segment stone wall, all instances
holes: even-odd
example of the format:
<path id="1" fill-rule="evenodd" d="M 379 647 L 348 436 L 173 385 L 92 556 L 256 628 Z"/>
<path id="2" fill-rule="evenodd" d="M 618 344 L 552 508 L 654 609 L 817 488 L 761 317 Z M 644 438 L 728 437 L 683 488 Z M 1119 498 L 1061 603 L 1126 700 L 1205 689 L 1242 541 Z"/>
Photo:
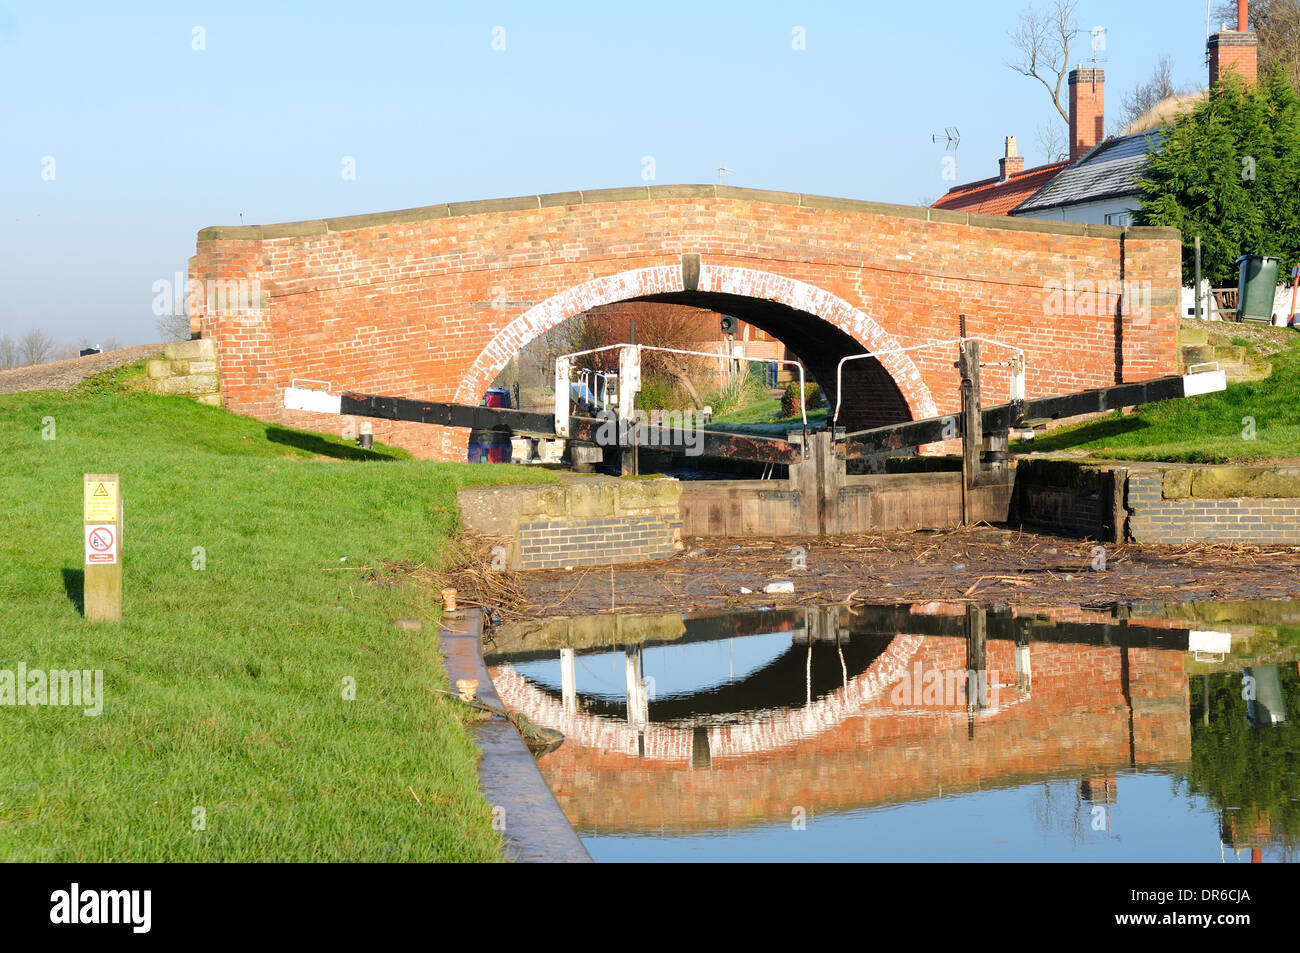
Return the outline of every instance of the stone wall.
<path id="1" fill-rule="evenodd" d="M 825 508 L 825 535 L 867 534 L 880 532 L 954 528 L 961 525 L 961 477 L 959 473 L 928 473 L 845 476 L 843 485 L 832 487 L 833 497 Z M 804 537 L 818 534 L 815 506 L 804 502 L 815 490 L 791 480 L 751 481 L 690 481 L 682 484 L 681 506 L 684 536 L 745 536 Z M 972 520 L 976 522 L 1003 523 L 1008 517 L 1012 488 L 1010 481 L 975 487 L 971 490 Z"/>
<path id="2" fill-rule="evenodd" d="M 150 360 L 147 366 L 147 378 L 143 383 L 143 388 L 155 393 L 190 396 L 202 403 L 217 406 L 221 406 L 221 393 L 217 354 L 212 339 L 197 339 L 189 341 L 171 343 L 165 346 L 162 359 Z"/>
<path id="3" fill-rule="evenodd" d="M 627 479 L 593 477 L 567 481 L 561 485 L 532 485 L 464 488 L 457 494 L 464 527 L 473 532 L 495 540 L 504 548 L 508 569 L 521 570 L 628 563 L 668 557 L 681 550 L 680 483 L 672 479 Z"/>

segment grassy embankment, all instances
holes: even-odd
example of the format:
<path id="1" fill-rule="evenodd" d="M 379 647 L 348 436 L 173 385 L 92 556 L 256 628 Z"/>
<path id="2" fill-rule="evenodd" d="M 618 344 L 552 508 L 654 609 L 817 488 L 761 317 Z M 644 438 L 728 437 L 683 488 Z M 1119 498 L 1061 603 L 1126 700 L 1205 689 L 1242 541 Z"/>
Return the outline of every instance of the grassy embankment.
<path id="1" fill-rule="evenodd" d="M 1015 453 L 1081 451 L 1087 456 L 1102 459 L 1196 463 L 1224 463 L 1300 458 L 1300 333 L 1283 330 L 1270 335 L 1281 349 L 1256 359 L 1272 364 L 1272 375 L 1265 379 L 1230 384 L 1225 392 L 1147 405 L 1126 416 L 1114 414 L 1054 431 L 1030 441 L 1013 445 Z M 1232 344 L 1250 347 L 1250 339 L 1234 338 Z"/>
<path id="2" fill-rule="evenodd" d="M 733 429 L 756 433 L 767 433 L 782 435 L 791 430 L 799 429 L 802 424 L 799 414 L 783 416 L 781 410 L 781 401 L 777 398 L 764 396 L 761 400 L 722 415 L 713 416 L 712 429 L 728 430 Z M 807 410 L 809 426 L 821 427 L 826 426 L 828 411 L 826 407 Z"/>
<path id="3" fill-rule="evenodd" d="M 103 669 L 104 702 L 98 718 L 73 708 L 0 706 L 5 751 L 0 763 L 0 859 L 61 861 L 298 860 L 490 860 L 499 857 L 500 841 L 476 785 L 476 757 L 462 709 L 429 689 L 446 688 L 436 637 L 437 600 L 385 563 L 438 565 L 457 520 L 454 491 L 467 483 L 554 479 L 524 468 L 421 463 L 390 447 L 364 453 L 349 442 L 265 425 L 180 398 L 125 392 L 138 367 L 94 378 L 71 392 L 0 395 L 0 483 L 7 518 L 0 539 L 0 669 Z M 126 503 L 123 624 L 88 625 L 80 615 L 82 472 L 119 472 Z M 395 619 L 423 618 L 422 633 L 398 630 Z M 355 701 L 343 700 L 345 679 L 355 679 Z"/>
<path id="4" fill-rule="evenodd" d="M 751 376 L 742 386 L 725 388 L 710 397 L 715 410 L 709 429 L 775 436 L 781 436 L 802 426 L 802 419 L 794 403 L 795 413 L 786 414 L 781 397 L 772 395 L 765 387 L 757 386 Z M 806 407 L 807 423 L 814 428 L 826 426 L 828 410 L 824 402 L 819 400 L 816 406 Z"/>

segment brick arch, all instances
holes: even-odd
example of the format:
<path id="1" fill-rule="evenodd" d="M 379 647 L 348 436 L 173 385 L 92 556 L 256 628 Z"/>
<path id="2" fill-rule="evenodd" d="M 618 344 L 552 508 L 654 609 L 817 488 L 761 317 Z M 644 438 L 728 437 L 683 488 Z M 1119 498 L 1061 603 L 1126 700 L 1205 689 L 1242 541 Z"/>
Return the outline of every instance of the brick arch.
<path id="1" fill-rule="evenodd" d="M 916 365 L 907 354 L 896 353 L 902 345 L 869 315 L 830 292 L 794 278 L 756 269 L 702 263 L 697 291 L 751 298 L 778 303 L 814 316 L 830 324 L 879 357 L 879 364 L 888 372 L 906 402 L 914 420 L 938 416 L 937 406 Z M 495 334 L 457 386 L 455 402 L 475 404 L 515 354 L 541 334 L 597 306 L 644 297 L 684 292 L 680 264 L 634 269 L 586 281 L 534 305 Z"/>

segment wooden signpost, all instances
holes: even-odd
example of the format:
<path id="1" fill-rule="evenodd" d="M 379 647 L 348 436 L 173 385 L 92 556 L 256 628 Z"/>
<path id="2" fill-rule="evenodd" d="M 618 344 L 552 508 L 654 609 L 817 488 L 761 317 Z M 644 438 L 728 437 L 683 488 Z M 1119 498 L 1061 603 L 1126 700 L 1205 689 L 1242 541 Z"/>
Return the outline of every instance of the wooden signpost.
<path id="1" fill-rule="evenodd" d="M 122 568 L 121 564 L 123 511 L 118 474 L 85 474 L 83 482 L 83 531 L 84 553 L 83 600 L 85 618 L 92 622 L 121 621 Z"/>

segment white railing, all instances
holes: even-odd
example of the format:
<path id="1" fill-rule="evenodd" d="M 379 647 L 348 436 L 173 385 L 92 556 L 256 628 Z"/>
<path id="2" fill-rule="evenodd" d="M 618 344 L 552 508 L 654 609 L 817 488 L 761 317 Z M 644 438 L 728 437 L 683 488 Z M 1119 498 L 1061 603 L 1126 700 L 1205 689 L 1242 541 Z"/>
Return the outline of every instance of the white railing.
<path id="1" fill-rule="evenodd" d="M 557 434 L 567 437 L 571 386 L 574 375 L 573 359 L 618 350 L 620 358 L 620 372 L 616 374 L 604 374 L 606 409 L 608 405 L 608 378 L 616 378 L 619 386 L 617 409 L 620 418 L 630 419 L 636 394 L 640 389 L 641 351 L 652 351 L 715 359 L 721 358 L 752 363 L 786 365 L 797 368 L 799 377 L 800 417 L 804 431 L 808 425 L 804 395 L 806 380 L 804 365 L 796 360 L 721 355 L 716 353 L 638 344 L 614 344 L 561 355 L 556 359 L 555 424 Z M 586 374 L 585 369 L 579 369 L 578 374 Z M 596 372 L 598 382 L 602 372 Z"/>
<path id="2" fill-rule="evenodd" d="M 1025 369 L 1024 350 L 1007 343 L 980 337 L 970 336 L 950 340 L 929 342 L 912 346 L 846 356 L 837 364 L 836 379 L 836 405 L 831 422 L 832 428 L 837 424 L 842 404 L 843 394 L 842 377 L 844 365 L 852 361 L 891 356 L 916 351 L 962 343 L 966 341 L 975 341 L 1014 352 L 1014 356 L 1006 362 L 997 364 L 981 364 L 981 366 L 1007 366 L 1011 373 L 1009 396 L 1010 401 L 1025 399 L 1024 379 Z"/>

